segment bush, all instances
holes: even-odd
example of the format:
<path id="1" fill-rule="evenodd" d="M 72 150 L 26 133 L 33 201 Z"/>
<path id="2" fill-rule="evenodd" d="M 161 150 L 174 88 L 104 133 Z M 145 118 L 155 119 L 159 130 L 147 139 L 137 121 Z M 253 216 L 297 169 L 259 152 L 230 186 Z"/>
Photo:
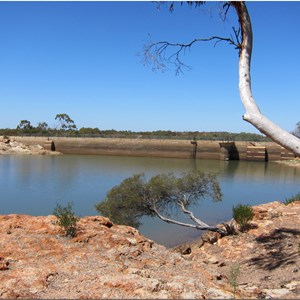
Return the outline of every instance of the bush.
<path id="1" fill-rule="evenodd" d="M 69 236 L 74 237 L 76 236 L 77 226 L 77 222 L 79 221 L 79 217 L 75 216 L 75 215 L 72 209 L 73 204 L 68 202 L 67 206 L 64 207 L 58 204 L 56 206 L 54 210 L 53 211 L 53 215 L 57 217 L 59 219 L 54 223 L 59 226 L 64 230 L 65 236 Z"/>
<path id="2" fill-rule="evenodd" d="M 253 219 L 254 213 L 252 207 L 248 205 L 244 205 L 240 204 L 238 205 L 233 207 L 233 217 L 235 221 L 239 224 L 242 230 L 246 229 L 246 228 L 249 224 L 249 222 Z"/>
<path id="3" fill-rule="evenodd" d="M 230 268 L 227 275 L 229 283 L 233 288 L 234 300 L 235 298 L 235 296 L 238 285 L 238 278 L 240 274 L 240 265 L 236 264 L 235 264 L 230 267 Z"/>
<path id="4" fill-rule="evenodd" d="M 286 199 L 284 203 L 286 205 L 290 204 L 291 203 L 296 201 L 300 201 L 300 192 L 295 195 L 291 196 L 291 197 Z"/>

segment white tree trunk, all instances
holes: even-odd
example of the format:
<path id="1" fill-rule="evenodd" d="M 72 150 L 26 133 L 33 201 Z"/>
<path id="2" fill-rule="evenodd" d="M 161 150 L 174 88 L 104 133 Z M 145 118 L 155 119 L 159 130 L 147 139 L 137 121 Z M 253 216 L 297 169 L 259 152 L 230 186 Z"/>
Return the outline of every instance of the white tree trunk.
<path id="1" fill-rule="evenodd" d="M 245 109 L 245 113 L 242 118 L 253 125 L 261 132 L 285 148 L 293 152 L 295 155 L 300 156 L 300 139 L 284 130 L 264 116 L 260 111 L 252 95 L 251 86 L 250 68 L 252 48 L 252 40 L 253 40 L 251 23 L 248 11 L 244 2 L 231 2 L 231 4 L 236 10 L 241 28 L 242 32 L 242 42 L 240 51 L 239 68 L 239 90 L 241 99 Z"/>
<path id="2" fill-rule="evenodd" d="M 207 224 L 198 219 L 196 219 L 193 215 L 194 219 L 193 220 L 196 224 L 185 223 L 168 218 L 160 214 L 158 210 L 155 205 L 150 209 L 152 209 L 159 218 L 163 221 L 170 224 L 174 224 L 186 227 L 193 228 L 199 230 L 206 230 L 220 233 L 222 237 L 223 236 L 228 235 L 233 233 L 232 225 L 231 223 L 229 224 L 223 223 L 223 225 L 225 229 L 222 229 L 216 226 L 210 226 Z M 185 209 L 185 213 L 188 213 L 189 215 L 193 214 L 189 211 Z"/>

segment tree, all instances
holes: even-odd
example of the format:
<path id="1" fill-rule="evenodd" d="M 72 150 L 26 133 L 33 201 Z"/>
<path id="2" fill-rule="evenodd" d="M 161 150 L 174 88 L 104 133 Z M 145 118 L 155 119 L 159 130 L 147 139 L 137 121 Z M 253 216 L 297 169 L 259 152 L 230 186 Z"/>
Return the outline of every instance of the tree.
<path id="1" fill-rule="evenodd" d="M 57 114 L 55 118 L 55 120 L 58 120 L 60 124 L 60 129 L 64 131 L 67 130 L 76 130 L 77 128 L 74 122 L 69 116 L 69 115 L 64 113 L 62 114 Z"/>
<path id="2" fill-rule="evenodd" d="M 299 138 L 300 138 L 300 123 L 299 121 L 296 125 L 296 129 L 292 132 L 292 134 Z"/>
<path id="3" fill-rule="evenodd" d="M 17 129 L 26 130 L 31 130 L 33 128 L 30 121 L 26 120 L 21 120 L 18 126 L 17 125 Z"/>
<path id="4" fill-rule="evenodd" d="M 82 135 L 100 135 L 101 132 L 99 128 L 96 127 L 96 128 L 87 127 L 83 127 L 79 129 L 79 134 Z"/>
<path id="5" fill-rule="evenodd" d="M 45 122 L 39 122 L 37 128 L 38 129 L 41 131 L 45 131 L 49 129 L 49 127 L 47 123 Z"/>
<path id="6" fill-rule="evenodd" d="M 208 230 L 220 233 L 222 235 L 228 235 L 231 231 L 231 227 L 227 224 L 223 224 L 224 228 L 208 225 L 194 215 L 190 208 L 203 198 L 210 197 L 215 201 L 220 201 L 222 196 L 219 184 L 214 174 L 203 174 L 199 171 L 191 171 L 180 174 L 182 176 L 176 176 L 171 173 L 167 175 L 165 174 L 156 175 L 146 181 L 143 174 L 138 174 L 126 179 L 119 185 L 113 188 L 108 192 L 104 201 L 100 202 L 96 205 L 96 210 L 116 223 L 139 227 L 141 224 L 140 218 L 144 216 L 158 217 L 165 222 L 192 228 L 199 230 Z M 188 223 L 179 221 L 170 216 L 180 212 L 187 215 L 192 222 Z"/>
<path id="7" fill-rule="evenodd" d="M 181 54 L 198 42 L 205 42 L 212 41 L 219 42 L 224 41 L 235 47 L 239 52 L 239 90 L 241 100 L 245 109 L 245 113 L 242 118 L 251 124 L 264 134 L 285 148 L 300 156 L 300 139 L 294 135 L 284 130 L 270 120 L 262 114 L 252 95 L 250 70 L 253 38 L 252 27 L 250 17 L 246 5 L 243 1 L 228 1 L 223 4 L 222 8 L 225 18 L 229 10 L 233 8 L 237 15 L 239 24 L 239 29 L 233 28 L 234 38 L 214 36 L 207 38 L 197 38 L 188 43 L 172 43 L 164 41 L 149 44 L 145 46 L 144 51 L 146 61 L 154 64 L 154 68 L 165 68 L 166 63 L 174 63 L 177 72 L 181 71 L 185 65 L 181 60 Z M 202 1 L 188 1 L 187 4 L 197 6 L 205 4 Z M 174 9 L 175 2 L 170 2 L 170 11 L 172 12 Z M 169 48 L 176 49 L 170 55 L 166 53 Z"/>

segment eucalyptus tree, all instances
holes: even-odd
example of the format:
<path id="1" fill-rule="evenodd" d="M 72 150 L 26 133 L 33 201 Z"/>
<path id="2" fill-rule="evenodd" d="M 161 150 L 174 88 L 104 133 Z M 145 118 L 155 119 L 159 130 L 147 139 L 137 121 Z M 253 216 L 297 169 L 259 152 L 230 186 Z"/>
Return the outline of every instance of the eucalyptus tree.
<path id="1" fill-rule="evenodd" d="M 59 120 L 58 121 L 60 124 L 60 129 L 64 131 L 67 130 L 76 130 L 77 128 L 74 122 L 70 117 L 68 114 L 64 113 L 62 114 L 58 114 L 55 116 L 55 120 Z"/>
<path id="2" fill-rule="evenodd" d="M 172 173 L 168 174 L 162 174 L 154 176 L 147 181 L 143 174 L 136 174 L 126 179 L 119 185 L 114 187 L 108 192 L 104 201 L 100 201 L 96 206 L 96 210 L 116 223 L 126 225 L 137 227 L 141 226 L 141 218 L 144 216 L 157 217 L 165 222 L 200 230 L 207 230 L 220 233 L 222 236 L 230 234 L 233 232 L 231 225 L 224 222 L 223 226 L 211 226 L 195 216 L 191 208 L 203 199 L 211 198 L 215 201 L 221 201 L 222 193 L 218 182 L 214 174 L 204 174 L 199 171 L 191 171 L 180 174 L 182 176 L 176 176 Z M 187 215 L 191 222 L 184 222 L 175 218 L 179 213 Z"/>
<path id="3" fill-rule="evenodd" d="M 300 139 L 294 135 L 286 131 L 271 121 L 261 112 L 252 95 L 250 70 L 253 45 L 253 37 L 252 26 L 250 16 L 247 8 L 245 2 L 241 1 L 230 1 L 222 3 L 221 9 L 225 20 L 229 10 L 232 9 L 234 10 L 238 19 L 239 28 L 233 27 L 233 36 L 227 37 L 215 36 L 211 36 L 207 38 L 196 38 L 187 43 L 173 43 L 166 41 L 161 41 L 145 45 L 144 49 L 144 53 L 146 61 L 154 65 L 155 68 L 165 68 L 167 63 L 174 63 L 176 72 L 180 72 L 185 65 L 181 59 L 181 55 L 195 44 L 199 42 L 208 42 L 212 41 L 219 42 L 226 42 L 233 46 L 238 50 L 239 58 L 239 91 L 241 100 L 245 109 L 243 119 L 251 124 L 264 134 L 287 149 L 300 156 Z M 186 4 L 197 6 L 203 5 L 206 2 L 200 1 L 187 1 Z M 175 2 L 168 2 L 171 13 L 174 10 Z M 170 48 L 173 50 L 170 55 L 168 52 Z"/>
<path id="4" fill-rule="evenodd" d="M 296 127 L 294 131 L 293 133 L 292 131 L 293 134 L 299 138 L 300 138 L 300 123 L 299 121 L 296 125 Z"/>
<path id="5" fill-rule="evenodd" d="M 48 124 L 45 122 L 39 122 L 37 126 L 37 129 L 43 131 L 47 131 L 49 128 Z"/>
<path id="6" fill-rule="evenodd" d="M 17 125 L 17 129 L 26 130 L 30 130 L 34 127 L 31 125 L 31 122 L 27 120 L 21 120 L 18 126 Z"/>

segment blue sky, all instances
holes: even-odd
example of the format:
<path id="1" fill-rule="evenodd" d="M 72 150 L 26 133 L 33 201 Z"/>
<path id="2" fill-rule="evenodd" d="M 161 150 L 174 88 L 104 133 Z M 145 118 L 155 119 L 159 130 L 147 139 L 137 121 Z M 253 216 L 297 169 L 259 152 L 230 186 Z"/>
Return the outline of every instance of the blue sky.
<path id="1" fill-rule="evenodd" d="M 226 22 L 222 22 L 218 14 L 219 2 L 210 2 L 199 9 L 178 5 L 171 14 L 165 6 L 159 9 L 151 2 L 0 2 L 0 97 L 1 109 L 0 128 L 15 128 L 22 119 L 27 119 L 35 126 L 40 122 L 46 121 L 51 127 L 55 126 L 55 114 L 66 113 L 75 121 L 77 127 L 97 127 L 103 130 L 108 129 L 140 131 L 152 130 L 258 132 L 255 128 L 242 120 L 243 108 L 238 93 L 238 53 L 233 47 L 226 44 L 197 44 L 182 58 L 192 69 L 179 76 L 172 70 L 164 72 L 153 72 L 150 66 L 144 66 L 139 55 L 151 36 L 152 41 L 167 40 L 171 42 L 188 42 L 196 37 L 208 37 L 212 35 L 228 36 L 231 32 L 231 26 L 236 24 L 236 17 L 230 13 Z M 263 113 L 286 130 L 291 131 L 300 120 L 299 111 L 300 87 L 300 41 L 299 37 L 300 19 L 300 2 L 247 2 L 252 21 L 254 36 L 254 45 L 252 63 L 252 84 L 253 94 Z"/>

